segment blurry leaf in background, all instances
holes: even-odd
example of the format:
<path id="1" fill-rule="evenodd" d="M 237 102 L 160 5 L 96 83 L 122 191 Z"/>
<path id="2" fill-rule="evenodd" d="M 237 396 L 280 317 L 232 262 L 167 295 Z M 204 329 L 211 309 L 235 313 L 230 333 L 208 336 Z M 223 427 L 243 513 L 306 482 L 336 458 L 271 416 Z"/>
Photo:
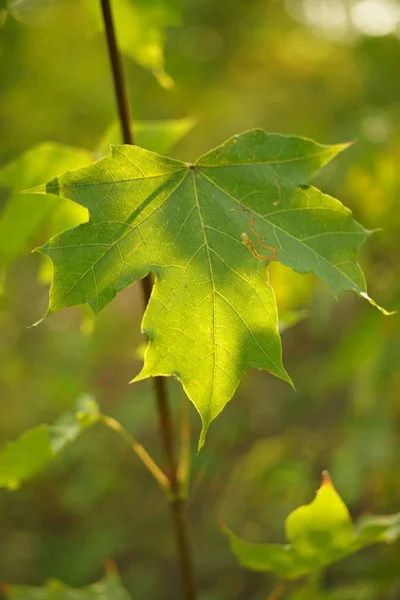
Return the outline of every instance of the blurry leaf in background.
<path id="1" fill-rule="evenodd" d="M 131 597 L 122 585 L 119 577 L 114 568 L 108 568 L 105 578 L 96 583 L 80 589 L 71 588 L 59 581 L 55 580 L 49 580 L 44 587 L 13 586 L 9 585 L 5 586 L 6 596 L 7 600 L 131 600 Z"/>
<path id="2" fill-rule="evenodd" d="M 170 88 L 175 84 L 164 68 L 164 29 L 169 26 L 178 26 L 181 20 L 179 0 L 119 0 L 112 3 L 112 10 L 118 43 L 120 50 L 139 64 L 152 71 L 160 84 L 166 88 Z M 100 3 L 96 0 L 83 0 L 93 18 L 93 29 L 102 31 L 103 23 L 100 7 Z"/>
<path id="3" fill-rule="evenodd" d="M 308 317 L 310 313 L 306 310 L 292 311 L 287 310 L 285 311 L 279 311 L 279 318 L 278 327 L 280 334 L 287 329 L 294 326 L 302 320 Z"/>
<path id="4" fill-rule="evenodd" d="M 122 52 L 139 64 L 152 72 L 160 84 L 167 89 L 173 87 L 174 82 L 164 69 L 164 55 L 165 29 L 170 26 L 179 26 L 181 19 L 180 0 L 119 0 L 112 3 L 112 12 L 117 34 L 118 44 Z M 18 21 L 31 26 L 43 26 L 51 24 L 59 26 L 64 3 L 64 10 L 68 8 L 68 3 L 55 0 L 13 0 L 3 7 L 0 4 L 0 26 L 4 23 L 7 17 L 7 10 Z M 104 26 L 99 0 L 80 0 L 91 18 L 91 28 L 95 31 L 102 31 Z"/>
<path id="5" fill-rule="evenodd" d="M 170 152 L 174 145 L 178 143 L 194 126 L 196 122 L 192 117 L 173 120 L 145 121 L 134 121 L 131 125 L 134 132 L 136 145 L 159 154 L 165 154 Z M 118 145 L 123 143 L 120 124 L 115 121 L 106 131 L 99 144 L 97 151 L 103 155 L 109 154 L 111 145 Z"/>
<path id="6" fill-rule="evenodd" d="M 364 516 L 360 518 L 357 524 L 357 535 L 362 545 L 374 543 L 377 541 L 389 543 L 395 542 L 400 536 L 400 514 L 385 516 Z"/>
<path id="7" fill-rule="evenodd" d="M 55 177 L 60 170 L 69 170 L 81 167 L 90 163 L 92 159 L 90 152 L 80 148 L 74 148 L 54 143 L 46 142 L 32 148 L 10 163 L 0 169 L 0 186 L 8 188 L 15 193 L 38 184 L 45 177 Z M 0 215 L 0 270 L 5 269 L 20 254 L 26 250 L 29 243 L 36 234 L 44 221 L 60 202 L 53 196 L 49 195 L 38 201 L 38 197 L 30 194 L 23 194 L 13 193 Z"/>
<path id="8" fill-rule="evenodd" d="M 230 547 L 241 565 L 251 570 L 271 572 L 285 579 L 293 579 L 318 571 L 322 568 L 369 545 L 379 543 L 392 543 L 400 537 L 400 514 L 388 516 L 372 516 L 361 518 L 354 528 L 348 509 L 333 486 L 329 476 L 325 471 L 321 486 L 312 502 L 293 511 L 287 518 L 285 524 L 287 538 L 290 544 L 250 544 L 243 541 L 223 525 L 223 530 L 230 539 Z"/>
<path id="9" fill-rule="evenodd" d="M 7 10 L 5 6 L 5 0 L 2 0 L 0 3 L 0 27 L 2 27 L 6 21 L 7 17 Z"/>
<path id="10" fill-rule="evenodd" d="M 310 581 L 286 595 L 288 596 L 284 596 L 285 600 L 376 600 L 382 597 L 382 585 L 377 580 L 366 583 L 362 581 L 357 581 L 357 583 L 339 587 L 328 591 L 323 589 L 322 582 L 318 581 L 314 582 L 312 576 Z M 397 595 L 391 595 L 390 598 L 397 598 Z"/>
<path id="11" fill-rule="evenodd" d="M 54 18 L 56 14 L 57 4 L 58 0 L 9 0 L 8 5 L 8 11 L 17 21 L 32 26 L 41 26 L 49 24 Z"/>
<path id="12" fill-rule="evenodd" d="M 14 442 L 9 442 L 0 453 L 0 486 L 13 490 L 17 489 L 23 481 L 30 479 L 45 469 L 53 459 L 66 445 L 70 443 L 81 433 L 98 420 L 98 407 L 95 401 L 88 395 L 79 400 L 76 413 L 62 416 L 54 426 L 42 425 L 25 432 Z"/>
<path id="13" fill-rule="evenodd" d="M 315 3 L 310 3 L 306 0 L 286 0 L 285 4 L 292 17 L 307 25 L 321 36 L 345 42 L 351 42 L 359 36 L 365 36 L 380 37 L 395 33 L 400 22 L 397 0 L 359 0 L 355 2 L 351 0 L 320 0 Z"/>
<path id="14" fill-rule="evenodd" d="M 351 212 L 338 201 L 304 184 L 348 145 L 324 146 L 310 140 L 253 130 L 234 137 L 202 157 L 193 165 L 159 156 L 136 146 L 112 146 L 112 154 L 85 169 L 65 174 L 36 189 L 38 193 L 54 193 L 74 201 L 90 210 L 91 220 L 76 229 L 62 232 L 39 250 L 53 261 L 55 271 L 47 315 L 67 307 L 87 303 L 97 315 L 123 289 L 149 272 L 162 269 L 162 276 L 155 287 L 143 322 L 143 329 L 150 333 L 144 368 L 134 381 L 157 375 L 172 375 L 178 378 L 200 414 L 203 426 L 200 446 L 210 424 L 232 397 L 244 372 L 251 368 L 265 369 L 286 381 L 290 379 L 283 366 L 275 299 L 271 286 L 267 282 L 266 266 L 273 259 L 301 273 L 312 271 L 327 283 L 333 294 L 352 289 L 367 298 L 364 276 L 356 260 L 357 250 L 370 233 L 353 220 Z M 251 311 L 246 298 L 246 294 L 253 294 Z"/>

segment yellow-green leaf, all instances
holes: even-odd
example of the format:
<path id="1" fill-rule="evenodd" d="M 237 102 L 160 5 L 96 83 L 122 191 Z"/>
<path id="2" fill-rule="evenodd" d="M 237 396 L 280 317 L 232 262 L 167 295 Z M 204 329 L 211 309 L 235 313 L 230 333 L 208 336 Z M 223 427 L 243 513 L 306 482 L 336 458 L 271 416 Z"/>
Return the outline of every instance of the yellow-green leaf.
<path id="1" fill-rule="evenodd" d="M 348 509 L 333 486 L 328 474 L 324 472 L 323 480 L 314 500 L 309 504 L 298 508 L 289 515 L 285 524 L 286 536 L 289 542 L 299 555 L 307 556 L 314 555 L 321 557 L 339 552 L 353 543 L 354 539 L 354 527 Z"/>
<path id="2" fill-rule="evenodd" d="M 328 474 L 324 472 L 322 484 L 312 502 L 293 511 L 287 518 L 285 524 L 286 534 L 289 544 L 253 544 L 242 540 L 224 525 L 223 530 L 229 537 L 231 549 L 242 566 L 251 570 L 275 573 L 279 577 L 286 579 L 294 579 L 315 572 L 328 565 L 369 545 L 382 542 L 390 543 L 400 538 L 400 515 L 363 517 L 354 525 L 346 506 L 333 486 Z"/>
<path id="3" fill-rule="evenodd" d="M 85 168 L 67 173 L 32 191 L 55 194 L 72 200 L 89 210 L 90 221 L 52 238 L 40 251 L 52 260 L 55 270 L 47 315 L 68 306 L 87 303 L 97 315 L 114 297 L 116 293 L 152 271 L 157 280 L 141 326 L 149 338 L 144 367 L 135 380 L 161 375 L 172 375 L 179 379 L 201 415 L 203 426 L 200 446 L 209 425 L 232 397 L 244 372 L 251 368 L 265 369 L 287 381 L 291 381 L 283 366 L 275 298 L 269 279 L 268 264 L 273 259 L 302 273 L 312 271 L 326 282 L 335 294 L 347 290 L 366 292 L 364 276 L 356 260 L 357 249 L 370 233 L 353 220 L 351 212 L 338 201 L 307 185 L 307 181 L 325 164 L 347 146 L 324 146 L 303 138 L 289 137 L 253 130 L 232 138 L 192 164 L 164 157 L 135 146 L 113 146 L 111 155 Z"/>

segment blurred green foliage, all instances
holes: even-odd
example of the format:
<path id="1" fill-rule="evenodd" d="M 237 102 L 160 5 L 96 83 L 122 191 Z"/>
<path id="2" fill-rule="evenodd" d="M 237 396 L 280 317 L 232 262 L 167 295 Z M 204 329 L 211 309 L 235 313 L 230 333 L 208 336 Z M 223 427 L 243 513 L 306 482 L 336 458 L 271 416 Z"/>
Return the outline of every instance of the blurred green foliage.
<path id="1" fill-rule="evenodd" d="M 70 443 L 75 440 L 77 436 L 98 420 L 99 416 L 99 410 L 95 401 L 89 396 L 80 399 L 74 414 L 67 413 L 61 416 L 54 425 L 50 426 L 43 424 L 23 432 L 18 439 L 7 444 L 0 454 L 0 486 L 13 490 L 18 489 L 22 483 L 35 476 L 51 464 L 54 457 Z"/>
<path id="2" fill-rule="evenodd" d="M 13 586 L 7 589 L 7 596 L 12 600 L 103 600 L 109 598 L 115 600 L 130 600 L 130 596 L 122 586 L 118 576 L 113 568 L 108 570 L 107 574 L 102 580 L 79 590 L 69 587 L 56 580 L 49 580 L 43 587 Z"/>
<path id="3" fill-rule="evenodd" d="M 175 82 L 174 89 L 164 90 L 148 70 L 125 58 L 133 116 L 141 120 L 196 118 L 196 127 L 174 148 L 172 155 L 186 160 L 195 158 L 232 134 L 254 127 L 311 137 L 325 143 L 358 142 L 321 174 L 317 184 L 346 203 L 366 227 L 382 229 L 365 244 L 361 259 L 372 296 L 388 309 L 400 309 L 400 171 L 400 99 L 398 22 L 389 0 L 247 0 L 188 0 L 183 3 L 182 26 L 168 30 L 166 38 L 166 70 Z M 328 468 L 352 515 L 397 512 L 400 494 L 400 378 L 399 374 L 400 328 L 398 316 L 386 319 L 366 303 L 348 294 L 337 303 L 312 276 L 301 276 L 275 264 L 270 272 L 282 312 L 308 309 L 309 316 L 284 333 L 285 363 L 295 382 L 297 392 L 263 372 L 246 376 L 220 425 L 210 432 L 207 446 L 194 460 L 190 511 L 196 571 L 202 600 L 264 600 L 275 584 L 272 576 L 240 570 L 216 524 L 220 517 L 249 542 L 284 542 L 283 520 L 298 505 L 306 502 L 316 487 L 321 469 Z M 117 562 L 125 586 L 135 598 L 176 599 L 178 586 L 168 514 L 156 485 L 123 443 L 108 430 L 90 429 L 58 457 L 51 469 L 16 491 L 0 493 L 0 580 L 36 586 L 52 576 L 74 587 L 100 579 L 104 562 L 111 558 Z M 56 420 L 60 413 L 70 411 L 82 391 L 96 396 L 102 409 L 122 421 L 159 459 L 157 423 L 149 384 L 127 385 L 134 372 L 141 370 L 136 348 L 140 345 L 141 295 L 136 286 L 125 291 L 106 309 L 93 327 L 77 308 L 57 314 L 35 329 L 25 329 L 46 311 L 48 289 L 38 282 L 39 256 L 26 255 L 9 268 L 0 303 L 0 447 L 30 427 Z M 93 33 L 78 0 L 63 6 L 62 25 L 27 25 L 8 18 L 0 31 L 0 164 L 5 165 L 34 145 L 49 142 L 94 149 L 101 135 L 115 121 L 115 105 L 103 35 Z M 319 580 L 290 591 L 293 600 L 397 600 L 400 594 L 399 545 L 372 547 L 329 568 Z M 168 382 L 177 411 L 179 404 L 179 386 Z M 32 248 L 46 240 L 46 224 L 32 242 Z M 7 206 L 8 191 L 0 188 L 0 209 Z M 197 417 L 193 414 L 194 435 L 198 433 Z"/>

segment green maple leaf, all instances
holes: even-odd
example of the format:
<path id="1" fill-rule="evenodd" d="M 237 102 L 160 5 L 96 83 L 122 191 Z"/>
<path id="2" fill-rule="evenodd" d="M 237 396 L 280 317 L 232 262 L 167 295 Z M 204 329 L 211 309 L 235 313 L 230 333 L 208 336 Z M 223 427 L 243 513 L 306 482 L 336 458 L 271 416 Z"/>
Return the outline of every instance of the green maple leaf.
<path id="1" fill-rule="evenodd" d="M 347 507 L 335 489 L 326 471 L 321 485 L 312 503 L 296 508 L 287 518 L 285 524 L 286 536 L 290 544 L 260 544 L 248 543 L 237 536 L 224 525 L 223 530 L 229 538 L 232 551 L 242 566 L 251 570 L 265 572 L 272 572 L 285 579 L 295 579 L 320 570 L 325 567 L 372 544 L 381 543 L 394 543 L 400 536 L 400 513 L 386 516 L 370 516 L 362 518 L 354 525 Z"/>
<path id="2" fill-rule="evenodd" d="M 305 184 L 322 167 L 347 145 L 323 146 L 309 140 L 254 130 L 235 137 L 191 164 L 167 158 L 134 146 L 113 146 L 111 155 L 87 167 L 66 173 L 33 191 L 53 194 L 70 199 L 89 209 L 90 221 L 54 237 L 39 250 L 53 261 L 55 269 L 48 314 L 69 306 L 88 303 L 97 315 L 113 298 L 117 292 L 152 271 L 155 276 L 155 286 L 141 326 L 149 339 L 144 366 L 136 381 L 152 376 L 171 375 L 179 379 L 201 416 L 203 428 L 200 442 L 202 446 L 208 426 L 232 397 L 244 373 L 251 368 L 265 369 L 290 383 L 290 379 L 283 366 L 276 305 L 267 269 L 270 260 L 277 260 L 301 273 L 312 271 L 326 282 L 334 294 L 350 289 L 367 297 L 364 277 L 356 259 L 357 250 L 370 233 L 353 220 L 351 212 L 335 199 Z"/>

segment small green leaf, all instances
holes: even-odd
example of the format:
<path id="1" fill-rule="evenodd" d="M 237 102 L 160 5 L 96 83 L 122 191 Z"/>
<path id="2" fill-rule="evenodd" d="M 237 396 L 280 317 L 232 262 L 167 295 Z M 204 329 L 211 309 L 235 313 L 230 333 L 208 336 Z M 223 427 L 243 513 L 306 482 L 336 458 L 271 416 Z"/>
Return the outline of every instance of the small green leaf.
<path id="1" fill-rule="evenodd" d="M 361 517 L 357 524 L 357 538 L 361 546 L 378 542 L 392 543 L 400 538 L 400 513 L 386 516 L 381 515 L 377 516 L 371 515 Z"/>
<path id="2" fill-rule="evenodd" d="M 250 570 L 263 572 L 268 571 L 275 573 L 279 578 L 290 578 L 302 575 L 302 564 L 295 552 L 289 545 L 273 544 L 253 544 L 245 542 L 224 526 L 223 531 L 228 534 L 230 539 L 230 546 L 231 550 L 242 566 Z"/>
<path id="3" fill-rule="evenodd" d="M 316 495 L 315 499 L 309 504 L 298 508 L 289 515 L 285 523 L 286 537 L 298 555 L 306 556 L 317 556 L 322 559 L 329 558 L 336 555 L 353 543 L 354 539 L 354 527 L 348 509 L 334 488 L 326 471 L 323 476 L 323 482 Z"/>
<path id="4" fill-rule="evenodd" d="M 55 194 L 72 200 L 89 210 L 90 221 L 53 238 L 39 250 L 53 261 L 54 271 L 48 314 L 69 306 L 87 303 L 97 315 L 119 291 L 152 271 L 157 279 L 141 326 L 149 338 L 144 367 L 134 381 L 153 376 L 172 375 L 181 381 L 187 394 L 200 413 L 203 425 L 200 447 L 210 424 L 232 397 L 244 373 L 251 368 L 265 369 L 288 382 L 290 378 L 283 366 L 275 297 L 269 281 L 268 264 L 273 259 L 302 273 L 312 271 L 326 282 L 334 294 L 348 290 L 366 292 L 364 276 L 356 260 L 357 249 L 370 233 L 353 220 L 351 212 L 338 201 L 306 185 L 307 180 L 348 145 L 324 146 L 303 138 L 289 137 L 253 130 L 232 138 L 192 164 L 164 157 L 135 146 L 112 146 L 112 154 L 86 168 L 67 173 L 32 191 Z"/>
<path id="5" fill-rule="evenodd" d="M 95 401 L 89 397 L 85 397 L 80 401 L 76 415 L 69 414 L 65 415 L 55 425 L 41 425 L 25 432 L 14 442 L 10 442 L 0 453 L 0 486 L 13 490 L 19 488 L 21 483 L 32 478 L 44 470 L 61 450 L 75 439 L 83 431 L 97 420 L 98 414 L 98 407 Z"/>
<path id="6" fill-rule="evenodd" d="M 0 487 L 5 487 L 11 490 L 16 489 L 20 486 L 21 482 L 31 478 L 45 469 L 54 456 L 50 440 L 48 425 L 41 425 L 22 434 L 17 441 L 9 443 L 0 454 Z"/>
<path id="7" fill-rule="evenodd" d="M 129 600 L 132 598 L 123 587 L 119 577 L 114 569 L 109 569 L 105 577 L 99 582 L 80 589 L 72 588 L 57 580 L 50 580 L 42 587 L 33 587 L 13 585 L 4 586 L 7 600 Z"/>
<path id="8" fill-rule="evenodd" d="M 5 23 L 7 19 L 8 11 L 0 6 L 0 27 L 2 27 Z"/>
<path id="9" fill-rule="evenodd" d="M 231 549 L 242 566 L 255 571 L 272 572 L 283 579 L 294 579 L 315 572 L 328 565 L 369 545 L 381 542 L 390 543 L 400 538 L 400 513 L 392 516 L 377 516 L 363 517 L 354 528 L 348 509 L 334 488 L 328 474 L 324 472 L 322 484 L 312 502 L 293 511 L 286 519 L 285 528 L 289 544 L 253 544 L 243 541 L 223 525 L 223 531 L 229 536 Z"/>

